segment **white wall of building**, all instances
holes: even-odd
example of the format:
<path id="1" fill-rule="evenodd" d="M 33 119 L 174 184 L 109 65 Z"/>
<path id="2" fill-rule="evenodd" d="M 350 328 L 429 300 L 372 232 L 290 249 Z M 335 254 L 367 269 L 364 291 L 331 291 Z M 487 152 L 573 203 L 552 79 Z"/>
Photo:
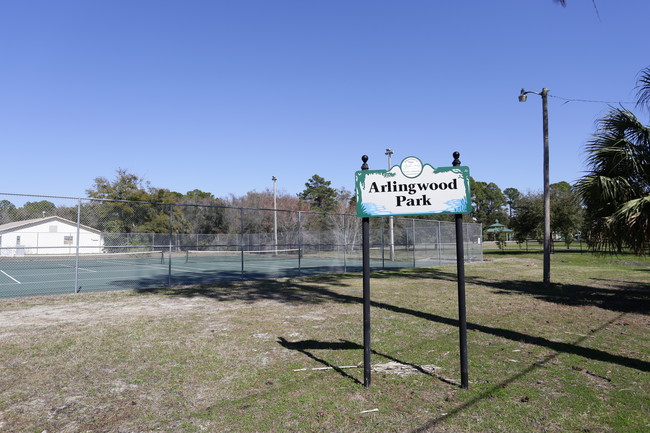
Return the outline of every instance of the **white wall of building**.
<path id="1" fill-rule="evenodd" d="M 52 219 L 29 225 L 0 233 L 0 255 L 9 256 L 56 254 L 75 254 L 77 246 L 77 226 L 73 223 L 69 223 L 65 220 Z M 79 254 L 94 254 L 103 252 L 103 237 L 100 232 L 81 226 L 79 230 Z"/>

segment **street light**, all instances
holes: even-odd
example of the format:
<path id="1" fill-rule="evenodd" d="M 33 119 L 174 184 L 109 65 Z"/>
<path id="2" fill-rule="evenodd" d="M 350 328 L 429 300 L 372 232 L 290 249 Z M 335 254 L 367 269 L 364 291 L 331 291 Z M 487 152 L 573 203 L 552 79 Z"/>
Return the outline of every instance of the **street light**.
<path id="1" fill-rule="evenodd" d="M 393 217 L 389 215 L 389 249 L 390 261 L 395 261 L 394 235 L 394 226 Z M 388 170 L 392 169 L 391 162 L 391 156 L 394 152 L 391 149 L 387 148 L 385 153 L 388 158 Z"/>
<path id="2" fill-rule="evenodd" d="M 551 233 L 550 226 L 550 198 L 549 175 L 549 149 L 548 126 L 548 88 L 543 88 L 541 92 L 527 91 L 522 88 L 518 99 L 521 102 L 525 102 L 529 93 L 540 95 L 542 99 L 543 117 L 544 163 L 543 161 L 544 182 L 544 252 L 543 275 L 543 282 L 545 286 L 550 285 L 550 263 L 551 241 L 550 237 Z"/>
<path id="3" fill-rule="evenodd" d="M 272 176 L 273 186 L 273 195 L 274 217 L 274 237 L 275 249 L 275 253 L 277 256 L 278 248 L 278 243 L 277 220 L 277 178 L 274 176 Z"/>

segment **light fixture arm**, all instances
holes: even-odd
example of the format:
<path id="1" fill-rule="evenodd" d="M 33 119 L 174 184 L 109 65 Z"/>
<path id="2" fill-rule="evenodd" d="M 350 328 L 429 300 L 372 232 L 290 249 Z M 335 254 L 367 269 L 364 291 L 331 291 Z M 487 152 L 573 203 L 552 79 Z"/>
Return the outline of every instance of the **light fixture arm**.
<path id="1" fill-rule="evenodd" d="M 520 94 L 518 98 L 520 103 L 521 102 L 526 102 L 527 98 L 526 94 L 535 94 L 540 96 L 544 96 L 544 94 L 548 92 L 548 89 L 544 88 L 541 92 L 529 91 L 528 91 L 523 88 L 522 87 Z"/>

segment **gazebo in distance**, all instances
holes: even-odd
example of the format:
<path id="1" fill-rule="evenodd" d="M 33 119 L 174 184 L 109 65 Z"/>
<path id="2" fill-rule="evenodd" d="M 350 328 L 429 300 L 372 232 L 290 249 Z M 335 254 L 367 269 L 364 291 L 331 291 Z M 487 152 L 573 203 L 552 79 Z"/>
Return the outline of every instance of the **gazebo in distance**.
<path id="1" fill-rule="evenodd" d="M 493 240 L 496 240 L 498 235 L 502 233 L 506 234 L 506 239 L 503 240 L 507 240 L 509 233 L 512 233 L 513 231 L 502 224 L 501 225 L 497 219 L 494 224 L 490 225 L 486 231 L 486 233 L 492 233 L 493 235 Z"/>

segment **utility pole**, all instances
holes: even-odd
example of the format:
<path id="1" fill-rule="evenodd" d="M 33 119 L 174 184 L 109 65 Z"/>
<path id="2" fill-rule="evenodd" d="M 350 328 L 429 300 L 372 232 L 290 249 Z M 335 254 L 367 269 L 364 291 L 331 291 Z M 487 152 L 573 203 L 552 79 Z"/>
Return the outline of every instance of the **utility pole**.
<path id="1" fill-rule="evenodd" d="M 544 184 L 543 188 L 544 202 L 544 232 L 543 283 L 547 288 L 550 284 L 550 265 L 551 243 L 550 206 L 549 164 L 549 142 L 548 119 L 548 94 L 549 90 L 544 87 L 540 93 L 523 89 L 522 88 L 519 97 L 519 102 L 526 102 L 528 93 L 540 95 L 542 99 L 543 111 L 543 180 Z"/>
<path id="2" fill-rule="evenodd" d="M 543 105 L 543 129 L 544 151 L 544 192 L 544 252 L 543 275 L 543 280 L 544 286 L 550 286 L 550 264 L 551 242 L 550 213 L 550 197 L 549 174 L 549 142 L 548 119 L 548 88 L 543 88 L 541 93 Z"/>

